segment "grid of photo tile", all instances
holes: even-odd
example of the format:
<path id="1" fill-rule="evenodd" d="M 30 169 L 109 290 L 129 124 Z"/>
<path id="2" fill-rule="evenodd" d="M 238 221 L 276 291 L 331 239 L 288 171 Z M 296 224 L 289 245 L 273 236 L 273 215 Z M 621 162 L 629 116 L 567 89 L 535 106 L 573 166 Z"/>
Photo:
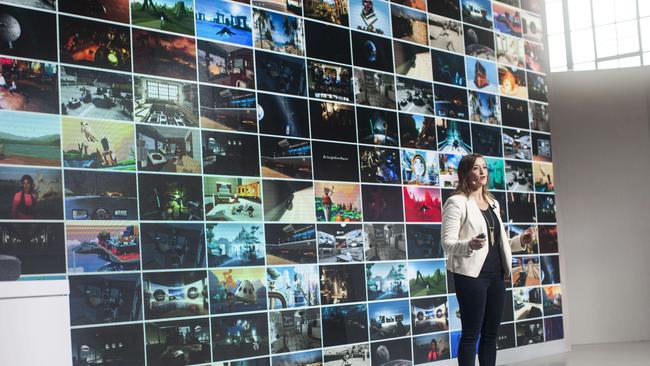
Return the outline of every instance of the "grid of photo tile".
<path id="1" fill-rule="evenodd" d="M 487 156 L 491 190 L 501 203 L 501 216 L 512 236 L 535 227 L 536 241 L 524 252 L 513 253 L 513 270 L 497 348 L 504 349 L 563 339 L 563 316 L 546 77 L 548 61 L 543 37 L 543 0 L 11 0 L 0 1 L 0 206 L 0 253 L 20 257 L 25 279 L 69 279 L 73 365 L 414 365 L 455 358 L 461 330 L 457 298 L 440 243 L 441 209 L 457 183 L 456 166 L 463 155 L 474 152 Z"/>

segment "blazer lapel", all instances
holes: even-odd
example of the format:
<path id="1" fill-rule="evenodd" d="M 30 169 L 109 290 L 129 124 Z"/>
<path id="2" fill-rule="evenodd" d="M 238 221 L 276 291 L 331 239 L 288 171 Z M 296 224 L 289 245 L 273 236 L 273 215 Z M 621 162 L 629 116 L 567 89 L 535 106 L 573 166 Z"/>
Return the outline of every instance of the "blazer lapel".
<path id="1" fill-rule="evenodd" d="M 468 211 L 468 215 L 471 215 L 470 219 L 474 221 L 471 222 L 478 222 L 481 228 L 481 232 L 487 235 L 488 235 L 487 228 L 484 217 L 478 205 L 474 199 L 467 197 Z"/>

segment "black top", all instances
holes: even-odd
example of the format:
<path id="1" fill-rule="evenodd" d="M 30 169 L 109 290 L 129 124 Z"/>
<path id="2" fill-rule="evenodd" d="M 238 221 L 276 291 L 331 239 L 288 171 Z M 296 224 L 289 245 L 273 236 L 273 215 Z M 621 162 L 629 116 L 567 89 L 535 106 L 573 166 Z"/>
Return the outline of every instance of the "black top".
<path id="1" fill-rule="evenodd" d="M 502 264 L 501 233 L 500 223 L 493 209 L 489 208 L 485 210 L 481 210 L 488 229 L 488 233 L 487 238 L 489 251 L 485 261 L 481 270 L 481 272 L 502 272 L 503 270 Z M 492 243 L 489 233 L 490 226 L 493 226 L 494 236 L 494 243 Z"/>

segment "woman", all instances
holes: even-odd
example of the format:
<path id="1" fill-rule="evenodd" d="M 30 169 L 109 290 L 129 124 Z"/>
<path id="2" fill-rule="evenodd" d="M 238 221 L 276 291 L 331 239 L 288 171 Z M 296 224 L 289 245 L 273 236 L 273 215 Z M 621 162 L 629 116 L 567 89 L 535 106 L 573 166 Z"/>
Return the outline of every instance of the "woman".
<path id="1" fill-rule="evenodd" d="M 38 195 L 34 188 L 34 179 L 29 175 L 23 175 L 21 179 L 21 187 L 20 191 L 16 192 L 12 200 L 11 213 L 13 219 L 34 219 L 36 211 L 36 207 Z"/>
<path id="2" fill-rule="evenodd" d="M 437 341 L 434 339 L 432 339 L 430 345 L 430 350 L 428 353 L 427 357 L 427 361 L 437 361 L 440 355 L 438 350 Z"/>
<path id="3" fill-rule="evenodd" d="M 324 212 L 325 221 L 331 221 L 331 220 L 330 216 L 333 203 L 331 197 L 334 193 L 334 185 L 330 188 L 324 187 L 324 192 L 322 198 L 322 204 Z"/>
<path id="4" fill-rule="evenodd" d="M 478 355 L 480 366 L 494 366 L 496 361 L 496 341 L 505 299 L 505 280 L 512 271 L 511 252 L 525 249 L 533 240 L 534 230 L 530 227 L 522 234 L 509 239 L 501 221 L 498 201 L 488 192 L 489 177 L 485 159 L 480 154 L 471 154 L 463 157 L 458 166 L 458 186 L 455 192 L 446 202 L 443 209 L 442 228 L 442 244 L 447 257 L 447 269 L 454 273 L 454 280 L 462 324 L 462 331 L 459 345 L 458 362 L 460 366 L 474 365 L 476 352 L 476 343 L 480 334 Z"/>

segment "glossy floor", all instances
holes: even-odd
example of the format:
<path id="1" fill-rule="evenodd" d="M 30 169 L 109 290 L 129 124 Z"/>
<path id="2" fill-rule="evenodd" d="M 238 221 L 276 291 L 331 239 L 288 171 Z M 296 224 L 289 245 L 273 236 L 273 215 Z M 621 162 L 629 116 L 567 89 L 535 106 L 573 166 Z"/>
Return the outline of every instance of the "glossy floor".
<path id="1" fill-rule="evenodd" d="M 517 363 L 507 364 L 507 366 L 650 366 L 650 342 L 615 343 L 590 345 L 573 345 L 571 351 L 563 354 Z"/>

